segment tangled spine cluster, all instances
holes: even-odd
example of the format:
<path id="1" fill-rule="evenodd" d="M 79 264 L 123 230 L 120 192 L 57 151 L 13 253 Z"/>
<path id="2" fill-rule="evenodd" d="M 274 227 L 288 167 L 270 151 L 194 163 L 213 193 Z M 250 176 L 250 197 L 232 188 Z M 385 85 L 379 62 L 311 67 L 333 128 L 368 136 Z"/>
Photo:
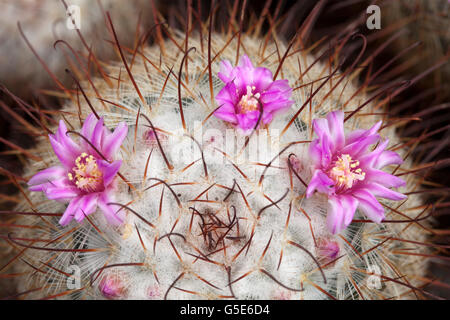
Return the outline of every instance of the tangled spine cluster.
<path id="1" fill-rule="evenodd" d="M 313 137 L 312 120 L 323 117 L 331 111 L 342 110 L 351 116 L 345 124 L 346 130 L 367 129 L 382 118 L 382 108 L 354 86 L 346 74 L 337 75 L 338 63 L 321 63 L 306 50 L 298 50 L 296 42 L 288 55 L 286 44 L 243 33 L 239 38 L 223 34 L 212 34 L 210 44 L 194 33 L 187 37 L 172 30 L 170 40 L 143 50 L 132 63 L 116 64 L 107 67 L 108 77 L 116 82 L 111 87 L 101 78 L 94 79 L 95 91 L 86 82 L 83 92 L 88 98 L 68 101 L 61 113 L 71 132 L 79 131 L 88 115 L 93 111 L 104 118 L 106 126 L 111 129 L 124 120 L 130 129 L 116 157 L 122 160 L 114 202 L 108 203 L 124 214 L 124 223 L 118 227 L 112 225 L 98 212 L 91 214 L 80 224 L 74 221 L 64 228 L 57 223 L 67 206 L 38 193 L 28 194 L 16 211 L 36 213 L 19 220 L 21 224 L 33 226 L 8 235 L 8 240 L 17 248 L 27 248 L 21 261 L 13 265 L 17 274 L 24 274 L 17 282 L 20 291 L 28 297 L 78 298 L 211 299 L 363 299 L 400 298 L 425 294 L 417 286 L 421 283 L 425 261 L 420 255 L 426 251 L 421 244 L 426 236 L 426 227 L 419 223 L 431 210 L 414 194 L 402 202 L 382 201 L 386 214 L 386 222 L 379 224 L 372 223 L 357 212 L 354 222 L 339 235 L 332 235 L 326 227 L 327 197 L 317 194 L 307 199 L 305 181 L 311 180 L 309 145 Z M 220 60 L 236 61 L 239 51 L 244 51 L 255 64 L 264 66 L 288 81 L 293 90 L 294 103 L 290 109 L 245 138 L 230 125 L 212 115 L 217 108 L 214 98 L 224 85 L 217 77 Z M 32 175 L 59 162 L 47 140 L 43 139 L 34 151 L 42 160 L 29 165 L 27 175 Z M 406 155 L 392 125 L 385 125 L 380 132 L 400 154 Z M 404 192 L 413 190 L 417 184 L 409 173 L 409 163 L 391 169 L 407 181 Z M 80 270 L 80 287 L 68 289 L 68 267 Z M 182 49 L 187 42 L 195 51 Z"/>

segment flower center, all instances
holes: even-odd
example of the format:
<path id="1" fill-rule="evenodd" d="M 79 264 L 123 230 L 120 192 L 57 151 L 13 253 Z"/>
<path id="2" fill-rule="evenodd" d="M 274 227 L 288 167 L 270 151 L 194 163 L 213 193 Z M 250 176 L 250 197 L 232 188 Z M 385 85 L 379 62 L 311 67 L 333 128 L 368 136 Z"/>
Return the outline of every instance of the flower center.
<path id="1" fill-rule="evenodd" d="M 74 181 L 75 185 L 80 189 L 86 192 L 94 192 L 98 191 L 102 184 L 103 178 L 103 174 L 99 169 L 95 158 L 91 155 L 85 154 L 87 153 L 82 153 L 75 161 L 75 167 L 72 168 L 72 172 L 67 174 L 70 181 Z"/>
<path id="2" fill-rule="evenodd" d="M 248 112 L 258 110 L 259 108 L 258 104 L 259 104 L 258 100 L 260 97 L 260 93 L 253 94 L 252 92 L 256 89 L 255 86 L 250 87 L 249 85 L 245 88 L 247 89 L 247 93 L 241 97 L 241 99 L 238 105 L 239 107 L 239 113 L 244 114 Z"/>
<path id="3" fill-rule="evenodd" d="M 351 156 L 347 154 L 343 154 L 342 156 L 338 157 L 338 160 L 334 162 L 334 167 L 330 171 L 330 176 L 336 183 L 338 188 L 340 187 L 351 188 L 356 181 L 362 181 L 365 177 L 365 173 L 358 167 L 360 162 L 356 160 L 352 160 Z"/>

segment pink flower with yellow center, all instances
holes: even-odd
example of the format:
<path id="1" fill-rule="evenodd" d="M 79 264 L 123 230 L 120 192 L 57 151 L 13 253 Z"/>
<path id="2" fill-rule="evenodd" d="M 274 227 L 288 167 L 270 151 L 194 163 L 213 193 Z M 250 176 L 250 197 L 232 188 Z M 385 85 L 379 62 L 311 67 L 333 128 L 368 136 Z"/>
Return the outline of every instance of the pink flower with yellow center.
<path id="1" fill-rule="evenodd" d="M 120 147 L 128 132 L 128 128 L 124 122 L 120 123 L 112 133 L 104 126 L 103 118 L 97 119 L 92 113 L 85 121 L 81 130 L 81 137 L 79 143 L 74 142 L 68 135 L 66 124 L 61 120 L 56 134 L 50 134 L 49 138 L 53 149 L 61 164 L 41 171 L 32 177 L 28 182 L 31 191 L 44 192 L 49 199 L 69 203 L 60 221 L 61 226 L 67 225 L 73 218 L 80 222 L 88 215 L 94 212 L 99 207 L 109 222 L 113 224 L 118 224 L 122 222 L 121 217 L 116 214 L 116 210 L 108 204 L 112 202 L 116 183 L 116 177 L 121 165 L 121 160 L 114 160 L 115 154 Z"/>
<path id="2" fill-rule="evenodd" d="M 292 96 L 292 89 L 289 85 L 288 80 L 273 80 L 272 72 L 268 69 L 263 67 L 259 67 L 255 68 L 247 55 L 243 55 L 238 66 L 233 67 L 230 62 L 226 60 L 222 62 L 220 71 L 217 76 L 225 83 L 225 87 L 216 95 L 216 100 L 220 107 L 215 111 L 214 115 L 218 118 L 231 123 L 243 131 L 244 134 L 249 134 L 253 129 L 259 125 L 258 120 L 264 124 L 270 123 L 276 113 L 286 110 L 295 102 L 289 98 Z"/>
<path id="3" fill-rule="evenodd" d="M 327 194 L 329 206 L 327 218 L 327 224 L 330 231 L 334 234 L 338 233 L 347 227 L 351 222 L 357 207 L 371 220 L 379 224 L 384 218 L 384 208 L 375 197 L 380 197 L 396 201 L 406 199 L 404 195 L 389 188 L 402 186 L 406 183 L 402 179 L 381 170 L 385 166 L 393 164 L 401 164 L 403 161 L 397 153 L 385 150 L 388 144 L 388 140 L 381 142 L 378 132 L 381 125 L 381 121 L 368 130 L 356 130 L 345 136 L 344 129 L 344 114 L 340 110 L 328 114 L 326 119 L 314 119 L 313 124 L 313 129 L 318 138 L 311 142 L 309 153 L 312 159 L 312 178 L 305 193 L 307 198 L 311 197 L 315 191 Z M 368 148 L 375 143 L 379 143 L 373 151 Z"/>

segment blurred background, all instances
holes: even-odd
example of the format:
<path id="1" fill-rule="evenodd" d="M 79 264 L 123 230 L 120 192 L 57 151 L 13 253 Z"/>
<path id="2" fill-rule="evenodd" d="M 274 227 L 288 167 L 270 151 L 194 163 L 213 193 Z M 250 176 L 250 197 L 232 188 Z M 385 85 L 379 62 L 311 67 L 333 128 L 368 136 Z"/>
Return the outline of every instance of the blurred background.
<path id="1" fill-rule="evenodd" d="M 49 117 L 61 106 L 61 86 L 70 88 L 74 86 L 73 75 L 66 74 L 67 56 L 73 57 L 78 50 L 91 51 L 101 60 L 105 61 L 116 57 L 107 38 L 108 32 L 105 21 L 105 11 L 111 12 L 112 21 L 120 27 L 119 38 L 122 45 L 134 45 L 136 29 L 149 30 L 157 21 L 165 21 L 170 27 L 184 29 L 188 0 L 65 0 L 0 0 L 0 211 L 14 208 L 17 188 L 11 181 L 11 177 L 19 179 L 26 159 L 16 150 L 32 147 L 34 139 L 33 130 L 23 125 L 21 117 L 33 123 L 32 114 L 27 113 L 25 106 L 43 109 Z M 433 182 L 433 191 L 422 192 L 429 202 L 437 202 L 432 228 L 436 231 L 435 243 L 449 245 L 450 205 L 450 66 L 448 62 L 450 38 L 450 0 L 398 0 L 378 1 L 356 0 L 328 0 L 321 8 L 308 39 L 310 44 L 320 41 L 327 41 L 352 32 L 363 34 L 368 43 L 362 59 L 374 56 L 373 70 L 384 69 L 375 82 L 380 86 L 400 80 L 409 81 L 409 88 L 389 101 L 389 113 L 391 117 L 406 117 L 421 118 L 398 131 L 404 137 L 423 137 L 413 156 L 416 162 L 433 163 L 430 168 L 416 173 Z M 240 14 L 245 5 L 245 16 L 269 15 L 272 19 L 281 22 L 275 27 L 279 35 L 287 40 L 294 35 L 318 1 L 313 0 L 281 1 L 244 0 L 240 1 L 222 0 L 215 19 L 217 30 L 226 25 L 232 10 Z M 429 273 L 440 280 L 429 286 L 428 290 L 441 297 L 450 298 L 450 266 L 448 260 L 432 260 Z M 82 18 L 81 22 L 82 40 L 77 32 L 66 27 L 66 10 L 74 3 L 81 8 Z M 189 1 L 204 21 L 208 18 L 212 1 L 193 0 Z M 361 49 L 358 45 L 346 46 L 344 54 L 355 58 Z M 0 298 L 14 294 L 13 289 L 4 284 L 0 291 Z M 8 261 L 0 256 L 0 269 Z M 371 19 L 379 12 L 379 23 Z M 444 250 L 440 254 L 449 258 L 448 252 Z M 251 19 L 243 19 L 244 25 L 250 23 Z M 264 25 L 265 31 L 269 30 L 270 25 Z M 363 83 L 365 71 L 359 80 Z M 151 42 L 153 38 L 149 36 L 146 41 Z"/>

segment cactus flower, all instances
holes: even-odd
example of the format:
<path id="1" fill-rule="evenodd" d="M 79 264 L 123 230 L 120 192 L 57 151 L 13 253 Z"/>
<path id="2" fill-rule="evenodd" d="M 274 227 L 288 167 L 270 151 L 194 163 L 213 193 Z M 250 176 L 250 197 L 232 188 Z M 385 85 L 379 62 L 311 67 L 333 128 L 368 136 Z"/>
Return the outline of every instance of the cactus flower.
<path id="1" fill-rule="evenodd" d="M 313 164 L 313 175 L 307 189 L 306 196 L 311 197 L 315 191 L 326 194 L 328 198 L 329 207 L 327 217 L 327 224 L 330 231 L 334 234 L 338 233 L 347 227 L 352 220 L 357 207 L 372 221 L 379 223 L 384 219 L 384 210 L 381 204 L 377 201 L 376 197 L 380 197 L 398 201 L 406 198 L 406 196 L 389 188 L 394 187 L 399 187 L 405 184 L 403 180 L 379 169 L 391 164 L 401 164 L 403 161 L 397 153 L 385 150 L 388 144 L 388 140 L 379 143 L 373 151 L 368 147 L 380 141 L 379 131 L 381 124 L 381 120 L 368 130 L 356 130 L 345 136 L 344 131 L 344 114 L 340 111 L 328 113 L 327 119 L 314 119 L 313 124 L 313 129 L 318 138 L 313 141 L 310 146 L 310 154 Z"/>
<path id="2" fill-rule="evenodd" d="M 61 165 L 51 167 L 41 171 L 32 177 L 28 182 L 31 191 L 44 192 L 48 199 L 69 203 L 60 221 L 61 226 L 67 225 L 73 218 L 80 222 L 88 215 L 94 212 L 98 206 L 105 215 L 108 221 L 113 224 L 121 223 L 121 218 L 116 215 L 116 211 L 112 206 L 108 205 L 112 200 L 115 183 L 115 178 L 121 165 L 121 160 L 113 160 L 116 152 L 121 145 L 129 129 L 123 121 L 112 133 L 103 125 L 103 117 L 98 120 L 92 113 L 85 121 L 80 133 L 83 138 L 77 143 L 70 138 L 65 123 L 61 120 L 56 134 L 50 134 L 49 139 L 52 147 Z"/>
<path id="3" fill-rule="evenodd" d="M 324 264 L 328 264 L 331 263 L 337 259 L 341 250 L 338 242 L 334 241 L 331 239 L 322 238 L 317 241 L 317 254 L 320 259 L 324 261 Z"/>
<path id="4" fill-rule="evenodd" d="M 107 299 L 113 299 L 122 298 L 126 295 L 126 291 L 127 291 L 123 280 L 120 276 L 116 274 L 111 274 L 113 275 L 107 275 L 103 277 L 99 284 L 99 289 L 103 297 Z"/>
<path id="5" fill-rule="evenodd" d="M 228 60 L 222 61 L 221 66 L 221 70 L 217 76 L 226 84 L 216 97 L 216 101 L 221 106 L 215 111 L 214 115 L 218 118 L 231 123 L 240 129 L 246 134 L 248 134 L 257 126 L 259 118 L 263 124 L 267 124 L 271 122 L 275 114 L 289 108 L 295 102 L 290 99 L 292 93 L 292 89 L 289 85 L 288 80 L 273 80 L 272 72 L 268 69 L 263 67 L 259 67 L 255 68 L 247 55 L 243 55 L 238 66 L 233 67 Z M 260 118 L 261 109 L 264 112 Z"/>

